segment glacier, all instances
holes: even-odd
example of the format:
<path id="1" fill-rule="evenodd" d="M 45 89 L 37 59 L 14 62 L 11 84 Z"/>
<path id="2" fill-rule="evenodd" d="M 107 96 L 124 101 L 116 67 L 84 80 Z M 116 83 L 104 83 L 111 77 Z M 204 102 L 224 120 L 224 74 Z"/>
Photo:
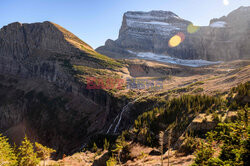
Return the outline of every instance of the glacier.
<path id="1" fill-rule="evenodd" d="M 138 58 L 143 59 L 156 61 L 166 63 L 176 64 L 179 65 L 191 67 L 199 67 L 211 65 L 222 63 L 222 61 L 209 61 L 200 59 L 194 60 L 180 59 L 165 55 L 161 54 L 157 54 L 150 52 L 139 52 L 137 53 L 130 50 L 128 50 L 128 52 L 137 56 Z"/>

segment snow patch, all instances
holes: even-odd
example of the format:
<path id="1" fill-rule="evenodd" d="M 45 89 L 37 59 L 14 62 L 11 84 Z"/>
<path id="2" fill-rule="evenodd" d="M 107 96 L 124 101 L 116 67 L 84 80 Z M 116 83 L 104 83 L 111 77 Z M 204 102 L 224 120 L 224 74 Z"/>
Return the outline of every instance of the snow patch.
<path id="1" fill-rule="evenodd" d="M 171 24 L 163 22 L 152 21 L 150 22 L 143 22 L 141 23 L 147 24 L 160 25 L 169 26 Z"/>
<path id="2" fill-rule="evenodd" d="M 137 28 L 146 29 L 158 32 L 160 33 L 161 32 L 169 32 L 175 30 L 179 30 L 181 29 L 168 23 L 155 21 L 148 22 L 144 22 L 138 21 L 128 19 L 126 20 L 127 24 L 128 27 Z"/>
<path id="3" fill-rule="evenodd" d="M 227 23 L 223 21 L 215 21 L 217 22 L 212 22 L 214 23 L 210 24 L 210 27 L 218 28 L 222 28 L 226 27 Z"/>
<path id="4" fill-rule="evenodd" d="M 130 53 L 136 55 L 140 58 L 149 60 L 153 60 L 161 62 L 168 63 L 176 64 L 185 66 L 194 67 L 198 67 L 210 65 L 217 64 L 221 63 L 223 61 L 214 61 L 216 62 L 203 60 L 202 59 L 196 60 L 187 60 L 175 58 L 165 55 L 156 54 L 149 52 L 141 52 L 137 53 L 130 50 L 127 51 Z"/>
<path id="5" fill-rule="evenodd" d="M 165 13 L 164 15 L 160 15 L 156 16 L 150 14 L 153 14 L 150 12 L 148 13 L 142 12 L 140 13 L 127 13 L 124 15 L 128 18 L 132 19 L 136 19 L 148 21 L 152 20 L 163 21 L 170 18 L 171 17 L 173 17 L 177 19 L 179 19 L 181 18 L 176 15 L 172 13 Z"/>

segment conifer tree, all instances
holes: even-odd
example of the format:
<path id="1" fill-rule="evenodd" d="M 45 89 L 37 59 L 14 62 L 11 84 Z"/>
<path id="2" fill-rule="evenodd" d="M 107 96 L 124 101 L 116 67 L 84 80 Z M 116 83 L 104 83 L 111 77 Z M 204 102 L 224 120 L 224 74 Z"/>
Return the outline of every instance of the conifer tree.
<path id="1" fill-rule="evenodd" d="M 94 143 L 92 149 L 93 152 L 97 152 L 98 147 L 97 146 L 95 142 Z"/>
<path id="2" fill-rule="evenodd" d="M 164 133 L 162 130 L 159 135 L 159 141 L 161 156 L 161 166 L 163 166 L 163 152 L 164 138 Z"/>
<path id="3" fill-rule="evenodd" d="M 110 144 L 105 137 L 104 144 L 104 148 L 103 146 L 104 150 L 109 150 Z"/>
<path id="4" fill-rule="evenodd" d="M 116 140 L 115 149 L 111 151 L 118 153 L 117 154 L 117 156 L 119 163 L 120 166 L 121 164 L 121 153 L 123 150 L 127 145 L 127 144 L 124 137 L 121 137 Z"/>
<path id="5" fill-rule="evenodd" d="M 168 135 L 168 166 L 170 166 L 170 150 L 171 144 L 172 134 L 172 130 L 174 129 L 171 128 Z"/>
<path id="6" fill-rule="evenodd" d="M 17 164 L 17 158 L 14 152 L 14 150 L 9 143 L 7 138 L 1 134 L 0 135 L 0 166 L 16 166 Z"/>
<path id="7" fill-rule="evenodd" d="M 40 161 L 41 160 L 37 157 L 37 153 L 35 151 L 34 153 L 34 148 L 32 144 L 28 139 L 26 135 L 25 137 L 18 149 L 18 165 L 21 166 L 36 166 Z"/>
<path id="8" fill-rule="evenodd" d="M 46 166 L 46 159 L 47 161 L 50 157 L 52 153 L 56 152 L 55 150 L 42 145 L 43 144 L 40 144 L 36 142 L 35 144 L 37 151 L 38 157 L 42 159 L 44 162 L 44 166 Z"/>

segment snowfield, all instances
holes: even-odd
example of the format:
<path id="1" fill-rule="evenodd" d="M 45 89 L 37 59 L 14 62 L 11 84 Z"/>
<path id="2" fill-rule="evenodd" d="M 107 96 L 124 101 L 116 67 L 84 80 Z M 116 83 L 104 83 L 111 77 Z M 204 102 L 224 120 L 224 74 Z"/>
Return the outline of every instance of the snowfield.
<path id="1" fill-rule="evenodd" d="M 170 34 L 168 33 L 175 30 L 179 30 L 181 29 L 168 23 L 155 21 L 145 22 L 138 21 L 127 19 L 126 22 L 128 27 L 135 28 L 145 29 L 155 31 L 155 33 L 161 34 L 165 35 L 163 34 Z"/>
<path id="2" fill-rule="evenodd" d="M 210 27 L 218 28 L 222 28 L 226 27 L 227 23 L 223 21 L 219 21 L 215 22 L 211 24 L 210 23 Z"/>
<path id="3" fill-rule="evenodd" d="M 149 21 L 151 22 L 141 22 L 145 24 L 149 24 L 158 25 L 169 26 L 169 23 L 161 22 L 153 21 Z"/>
<path id="4" fill-rule="evenodd" d="M 192 67 L 198 67 L 210 65 L 217 64 L 221 63 L 223 61 L 215 61 L 215 62 L 203 60 L 202 59 L 198 60 L 187 60 L 175 58 L 165 55 L 153 54 L 155 53 L 147 52 L 140 52 L 138 53 L 128 50 L 129 53 L 136 55 L 140 58 L 143 59 L 152 60 L 167 63 L 177 64 L 180 65 Z"/>
<path id="5" fill-rule="evenodd" d="M 138 13 L 131 12 L 125 13 L 125 16 L 130 19 L 135 19 L 148 21 L 152 20 L 163 21 L 171 17 L 174 17 L 178 19 L 182 19 L 173 13 L 169 12 L 157 12 L 160 14 L 157 16 L 152 15 L 152 13 L 153 11 L 150 12 L 136 12 Z"/>

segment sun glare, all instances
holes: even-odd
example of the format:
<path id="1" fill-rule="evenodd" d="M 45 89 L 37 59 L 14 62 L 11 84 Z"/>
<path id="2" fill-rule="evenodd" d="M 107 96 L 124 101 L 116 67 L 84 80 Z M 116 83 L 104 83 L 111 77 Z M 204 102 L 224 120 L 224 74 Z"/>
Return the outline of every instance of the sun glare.
<path id="1" fill-rule="evenodd" d="M 189 24 L 187 28 L 187 32 L 191 34 L 197 32 L 199 30 L 199 26 L 195 26 L 191 23 L 192 24 Z"/>
<path id="2" fill-rule="evenodd" d="M 168 43 L 169 47 L 176 47 L 182 43 L 185 39 L 185 34 L 181 32 L 178 33 L 171 38 Z"/>
<path id="3" fill-rule="evenodd" d="M 182 41 L 182 38 L 178 35 L 173 36 L 171 39 L 170 38 L 168 45 L 169 43 L 169 47 L 175 47 L 179 45 Z"/>
<path id="4" fill-rule="evenodd" d="M 223 0 L 223 4 L 226 6 L 229 5 L 229 0 Z"/>

